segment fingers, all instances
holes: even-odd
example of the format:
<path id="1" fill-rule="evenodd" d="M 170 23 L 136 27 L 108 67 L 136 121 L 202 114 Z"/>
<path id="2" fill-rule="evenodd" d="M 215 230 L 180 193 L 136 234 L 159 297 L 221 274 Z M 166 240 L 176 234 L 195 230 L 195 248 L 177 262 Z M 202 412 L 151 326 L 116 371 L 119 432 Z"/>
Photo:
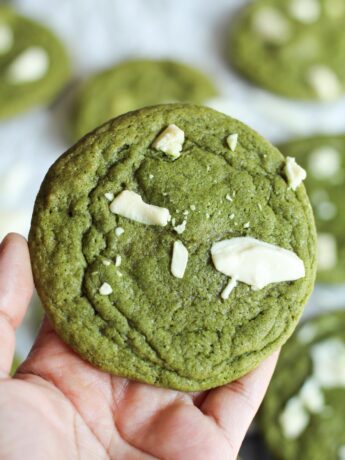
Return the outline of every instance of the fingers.
<path id="1" fill-rule="evenodd" d="M 26 240 L 22 236 L 15 234 L 9 234 L 2 242 L 0 246 L 0 377 L 8 374 L 11 368 L 15 347 L 15 330 L 20 324 L 28 307 L 33 290 L 33 283 L 29 253 Z"/>
<path id="2" fill-rule="evenodd" d="M 275 368 L 279 354 L 279 352 L 276 352 L 262 363 L 256 369 L 239 380 L 214 390 L 210 391 L 207 397 L 200 408 L 204 414 L 212 417 L 223 431 L 235 455 L 237 455 L 246 433 L 262 401 L 267 389 Z"/>

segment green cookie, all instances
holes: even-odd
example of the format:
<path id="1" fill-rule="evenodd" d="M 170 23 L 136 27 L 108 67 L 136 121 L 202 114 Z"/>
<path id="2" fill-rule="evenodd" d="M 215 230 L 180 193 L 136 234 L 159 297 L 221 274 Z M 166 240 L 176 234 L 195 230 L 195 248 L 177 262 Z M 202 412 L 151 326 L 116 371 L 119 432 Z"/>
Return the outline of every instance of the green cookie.
<path id="1" fill-rule="evenodd" d="M 3 6 L 0 9 L 0 118 L 6 118 L 27 110 L 33 107 L 51 102 L 64 85 L 69 77 L 70 73 L 70 64 L 64 47 L 55 35 L 43 26 L 29 19 L 19 15 L 11 8 Z"/>
<path id="2" fill-rule="evenodd" d="M 345 54 L 345 0 L 258 0 L 251 3 L 242 10 L 231 26 L 229 41 L 229 58 L 236 69 L 254 83 L 268 90 L 291 98 L 327 101 L 337 99 L 345 92 L 345 63 L 343 58 Z"/>
<path id="3" fill-rule="evenodd" d="M 98 126 L 112 118 L 127 112 L 147 106 L 164 103 L 179 102 L 203 103 L 207 99 L 217 95 L 217 90 L 209 78 L 199 71 L 184 64 L 171 61 L 135 60 L 125 62 L 95 75 L 84 82 L 76 97 L 73 115 L 73 137 L 77 139 Z"/>
<path id="4" fill-rule="evenodd" d="M 262 430 L 268 445 L 278 460 L 343 460 L 345 452 L 345 311 L 340 311 L 319 317 L 304 324 L 283 349 L 278 366 L 263 404 L 259 418 Z"/>
<path id="5" fill-rule="evenodd" d="M 80 355 L 104 371 L 160 386 L 195 391 L 216 387 L 243 376 L 286 341 L 293 331 L 313 287 L 316 265 L 316 236 L 311 208 L 303 184 L 295 192 L 290 189 L 284 174 L 285 160 L 278 150 L 242 123 L 211 109 L 184 104 L 173 104 L 146 108 L 118 117 L 86 136 L 62 156 L 51 168 L 42 185 L 36 201 L 29 240 L 35 283 L 42 302 L 58 334 Z M 250 288 L 255 282 L 238 283 L 226 300 L 221 299 L 229 278 L 216 269 L 210 251 L 215 242 L 247 236 L 287 249 L 299 256 L 305 267 L 305 275 L 292 282 L 278 282 L 256 290 Z M 245 263 L 238 268 L 257 276 L 266 272 L 265 261 L 260 257 L 256 268 Z M 188 263 L 182 268 L 188 251 Z M 121 212 L 119 202 L 123 198 Z"/>
<path id="6" fill-rule="evenodd" d="M 345 283 L 345 222 L 344 207 L 345 185 L 345 135 L 320 136 L 292 141 L 279 147 L 283 153 L 296 159 L 308 171 L 306 185 L 314 210 L 319 237 L 319 252 L 318 281 L 326 283 Z"/>

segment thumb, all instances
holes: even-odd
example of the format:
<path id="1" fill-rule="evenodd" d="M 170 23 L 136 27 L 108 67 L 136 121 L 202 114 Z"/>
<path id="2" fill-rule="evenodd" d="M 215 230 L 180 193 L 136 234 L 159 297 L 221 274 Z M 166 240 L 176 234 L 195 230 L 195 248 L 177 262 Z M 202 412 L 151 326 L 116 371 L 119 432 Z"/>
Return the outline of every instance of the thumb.
<path id="1" fill-rule="evenodd" d="M 0 377 L 7 377 L 10 371 L 15 349 L 15 330 L 21 323 L 28 307 L 33 291 L 33 282 L 28 248 L 26 240 L 21 236 L 17 234 L 10 234 L 5 237 L 0 246 Z"/>

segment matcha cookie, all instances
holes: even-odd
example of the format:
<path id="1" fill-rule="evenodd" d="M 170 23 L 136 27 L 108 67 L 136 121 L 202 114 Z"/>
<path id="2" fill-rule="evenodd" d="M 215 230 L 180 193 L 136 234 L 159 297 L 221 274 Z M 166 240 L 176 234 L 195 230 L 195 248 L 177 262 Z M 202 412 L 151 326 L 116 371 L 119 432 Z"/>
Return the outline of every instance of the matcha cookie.
<path id="1" fill-rule="evenodd" d="M 29 240 L 35 283 L 42 302 L 58 334 L 83 357 L 105 371 L 156 385 L 191 391 L 211 388 L 236 379 L 249 371 L 288 339 L 294 329 L 313 287 L 316 264 L 316 237 L 312 212 L 302 181 L 304 171 L 296 164 L 288 164 L 278 150 L 245 125 L 225 115 L 206 108 L 184 104 L 170 104 L 142 109 L 116 118 L 86 136 L 61 157 L 51 168 L 42 185 L 36 201 Z"/>
<path id="2" fill-rule="evenodd" d="M 296 158 L 301 165 L 307 170 L 308 174 L 306 185 L 314 210 L 318 232 L 319 251 L 318 272 L 318 281 L 326 283 L 345 283 L 345 217 L 344 213 L 345 207 L 344 199 L 345 193 L 345 135 L 321 136 L 292 141 L 280 146 L 280 150 L 285 154 Z"/>
<path id="3" fill-rule="evenodd" d="M 259 418 L 267 443 L 274 454 L 276 460 L 344 460 L 345 454 L 345 311 L 339 311 L 315 319 L 305 323 L 283 349 L 278 366 L 263 404 Z"/>
<path id="4" fill-rule="evenodd" d="M 53 33 L 38 23 L 19 15 L 11 8 L 4 6 L 0 6 L 0 118 L 6 118 L 27 110 L 32 107 L 50 102 L 62 88 L 70 75 L 69 60 L 63 46 Z"/>
<path id="5" fill-rule="evenodd" d="M 163 103 L 180 102 L 202 103 L 207 99 L 217 95 L 217 90 L 209 78 L 199 71 L 184 64 L 171 61 L 136 60 L 124 62 L 93 76 L 83 84 L 76 96 L 73 114 L 73 139 L 78 139 L 83 135 L 112 118 L 127 112 L 147 106 Z"/>
<path id="6" fill-rule="evenodd" d="M 336 99 L 345 93 L 345 65 L 343 57 L 345 53 L 345 2 L 341 0 L 260 0 L 252 2 L 243 9 L 231 26 L 231 32 L 229 40 L 229 58 L 236 69 L 254 83 L 268 90 L 291 98 L 328 101 Z"/>

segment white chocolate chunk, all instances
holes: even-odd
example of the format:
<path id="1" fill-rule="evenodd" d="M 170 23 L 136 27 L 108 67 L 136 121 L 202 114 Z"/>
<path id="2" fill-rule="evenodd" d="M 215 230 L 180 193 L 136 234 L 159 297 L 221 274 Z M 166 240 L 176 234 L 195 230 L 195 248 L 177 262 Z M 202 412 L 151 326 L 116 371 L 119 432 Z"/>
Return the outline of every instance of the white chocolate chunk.
<path id="1" fill-rule="evenodd" d="M 316 94 L 321 100 L 326 101 L 331 101 L 337 98 L 342 94 L 343 90 L 342 86 L 337 76 L 333 70 L 326 66 L 320 65 L 313 65 L 309 70 L 306 76 L 308 82 L 313 89 Z"/>
<path id="2" fill-rule="evenodd" d="M 327 179 L 337 174 L 341 166 L 341 159 L 338 151 L 334 148 L 330 146 L 322 146 L 311 153 L 308 160 L 308 168 L 314 177 L 321 180 L 323 179 Z"/>
<path id="3" fill-rule="evenodd" d="M 111 261 L 108 259 L 104 259 L 102 262 L 104 266 L 110 266 L 111 265 Z"/>
<path id="4" fill-rule="evenodd" d="M 180 157 L 184 142 L 185 138 L 184 132 L 180 128 L 173 124 L 171 124 L 156 138 L 152 145 L 155 149 L 163 152 L 174 159 Z"/>
<path id="5" fill-rule="evenodd" d="M 238 141 L 238 134 L 236 133 L 232 134 L 230 134 L 227 138 L 227 143 L 231 151 L 234 152 L 236 149 Z"/>
<path id="6" fill-rule="evenodd" d="M 316 210 L 319 218 L 325 221 L 327 221 L 331 220 L 335 217 L 337 213 L 337 209 L 334 203 L 333 203 L 329 201 L 320 201 L 316 206 Z"/>
<path id="7" fill-rule="evenodd" d="M 103 283 L 99 290 L 99 293 L 104 296 L 108 296 L 109 295 L 113 292 L 112 288 L 107 282 Z"/>
<path id="8" fill-rule="evenodd" d="M 124 229 L 121 227 L 117 227 L 115 230 L 115 235 L 119 237 L 120 236 L 124 233 Z"/>
<path id="9" fill-rule="evenodd" d="M 190 209 L 193 211 L 197 210 L 196 209 L 196 207 L 193 203 L 191 206 L 190 204 Z"/>
<path id="10" fill-rule="evenodd" d="M 320 18 L 321 10 L 320 0 L 290 0 L 290 12 L 291 16 L 301 22 L 308 24 L 315 22 Z"/>
<path id="11" fill-rule="evenodd" d="M 0 24 L 0 55 L 3 54 L 7 53 L 11 48 L 13 44 L 13 34 L 12 30 L 8 25 L 4 24 Z"/>
<path id="12" fill-rule="evenodd" d="M 306 324 L 299 330 L 297 336 L 299 341 L 303 344 L 308 344 L 313 341 L 316 336 L 317 332 L 317 330 L 313 324 Z"/>
<path id="13" fill-rule="evenodd" d="M 131 191 L 125 190 L 118 195 L 117 195 L 110 205 L 110 209 L 112 213 L 117 214 L 134 221 L 144 224 L 166 226 L 171 217 L 168 209 L 145 203 L 142 199 L 141 196 Z"/>
<path id="14" fill-rule="evenodd" d="M 188 260 L 188 250 L 180 240 L 174 242 L 172 259 L 171 264 L 171 272 L 174 277 L 182 279 L 184 275 L 187 266 Z"/>
<path id="15" fill-rule="evenodd" d="M 248 229 L 250 226 L 250 222 L 246 222 L 248 223 L 245 223 L 243 227 L 246 229 Z"/>
<path id="16" fill-rule="evenodd" d="M 6 77 L 8 82 L 12 84 L 21 84 L 39 80 L 44 77 L 48 70 L 49 66 L 49 58 L 47 53 L 42 47 L 33 46 L 22 52 L 8 67 Z"/>
<path id="17" fill-rule="evenodd" d="M 291 35 L 291 29 L 290 25 L 288 21 L 277 9 L 269 7 L 265 7 L 267 8 L 262 8 L 258 11 L 253 19 L 253 28 L 255 32 L 265 40 L 271 42 L 279 44 L 285 43 L 290 39 Z"/>
<path id="18" fill-rule="evenodd" d="M 290 399 L 287 403 L 284 409 L 279 418 L 279 420 L 284 436 L 288 439 L 295 439 L 299 437 L 303 432 L 308 425 L 310 417 L 304 406 L 302 402 L 298 396 L 297 396 Z"/>
<path id="19" fill-rule="evenodd" d="M 320 233 L 317 238 L 318 242 L 318 269 L 319 271 L 332 269 L 337 263 L 337 243 L 335 238 L 332 234 L 326 233 Z"/>
<path id="20" fill-rule="evenodd" d="M 325 399 L 318 382 L 315 378 L 311 377 L 306 380 L 301 389 L 299 393 L 299 396 L 306 409 L 308 409 L 312 413 L 321 413 L 325 406 Z"/>
<path id="21" fill-rule="evenodd" d="M 181 234 L 185 231 L 187 222 L 185 219 L 181 224 L 173 227 L 173 229 L 177 232 L 175 233 Z"/>
<path id="22" fill-rule="evenodd" d="M 307 175 L 306 171 L 300 166 L 296 163 L 295 158 L 289 157 L 287 157 L 284 171 L 286 176 L 288 180 L 289 187 L 293 190 L 296 191 L 297 189 L 305 179 L 306 179 Z"/>
<path id="23" fill-rule="evenodd" d="M 311 349 L 311 355 L 313 363 L 313 373 L 314 377 L 321 387 L 326 388 L 345 388 L 345 343 L 341 340 L 337 338 L 333 338 L 313 345 Z"/>
<path id="24" fill-rule="evenodd" d="M 222 291 L 221 296 L 222 299 L 227 300 L 229 297 L 234 288 L 237 286 L 237 280 L 234 278 L 232 278 L 228 283 L 224 290 Z"/>
<path id="25" fill-rule="evenodd" d="M 114 193 L 110 192 L 108 192 L 104 194 L 105 198 L 109 201 L 113 201 L 114 197 Z"/>
<path id="26" fill-rule="evenodd" d="M 115 261 L 115 265 L 116 267 L 120 267 L 122 262 L 122 257 L 119 255 L 117 255 Z"/>
<path id="27" fill-rule="evenodd" d="M 228 240 L 224 240 L 213 244 L 211 251 L 212 259 L 216 269 L 230 277 L 234 278 L 249 285 L 254 289 L 261 289 L 270 284 L 279 282 L 296 280 L 305 276 L 304 262 L 293 252 L 265 242 L 263 242 L 251 237 L 239 237 Z"/>
<path id="28" fill-rule="evenodd" d="M 226 200 L 230 202 L 234 201 L 233 200 L 233 199 L 230 194 L 227 194 L 226 196 Z"/>
<path id="29" fill-rule="evenodd" d="M 341 460 L 345 460 L 345 445 L 341 446 L 340 447 L 338 450 L 338 459 Z"/>

